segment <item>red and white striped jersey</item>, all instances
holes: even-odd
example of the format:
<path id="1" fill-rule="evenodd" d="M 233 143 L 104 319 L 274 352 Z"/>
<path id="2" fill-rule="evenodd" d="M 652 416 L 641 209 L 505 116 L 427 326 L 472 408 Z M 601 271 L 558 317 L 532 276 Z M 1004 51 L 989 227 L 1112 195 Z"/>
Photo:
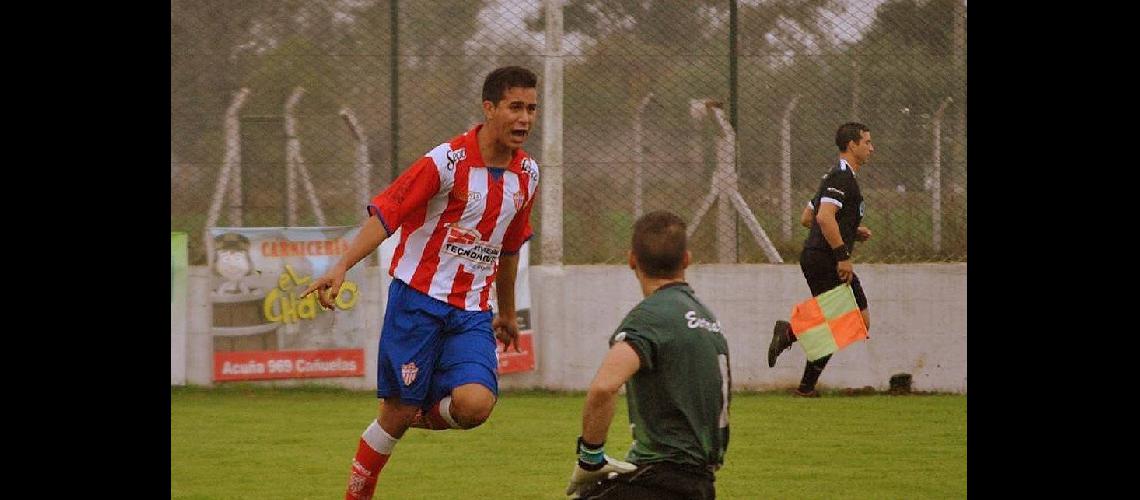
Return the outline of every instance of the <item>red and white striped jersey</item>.
<path id="1" fill-rule="evenodd" d="M 393 277 L 432 297 L 468 311 L 488 310 L 491 286 L 496 276 L 500 254 L 515 254 L 533 233 L 529 220 L 539 178 L 538 164 L 521 149 L 517 150 L 507 169 L 485 166 L 479 150 L 477 134 L 481 124 L 463 134 L 434 148 L 405 171 L 387 188 L 373 199 L 367 210 L 370 215 L 377 214 L 389 234 L 402 230 L 388 271 Z"/>

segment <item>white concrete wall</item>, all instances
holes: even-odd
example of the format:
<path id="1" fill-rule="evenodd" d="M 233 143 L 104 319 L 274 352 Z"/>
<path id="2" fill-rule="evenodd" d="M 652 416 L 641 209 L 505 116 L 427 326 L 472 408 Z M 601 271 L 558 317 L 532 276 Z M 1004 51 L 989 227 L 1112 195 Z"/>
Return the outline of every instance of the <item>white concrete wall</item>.
<path id="1" fill-rule="evenodd" d="M 857 343 L 834 355 L 818 384 L 821 389 L 871 386 L 883 391 L 891 375 L 902 372 L 913 374 L 913 390 L 966 393 L 966 263 L 893 265 L 859 264 L 855 265 L 868 298 L 872 324 L 869 341 Z M 625 315 L 641 298 L 636 279 L 626 266 L 531 266 L 530 273 L 532 316 L 535 331 L 536 371 L 502 376 L 502 388 L 538 388 L 585 391 L 607 348 L 607 339 Z M 798 345 L 781 355 L 775 368 L 767 368 L 766 353 L 774 320 L 787 319 L 794 304 L 811 296 L 798 265 L 700 265 L 689 268 L 686 278 L 722 324 L 729 343 L 735 389 L 772 389 L 796 386 L 806 360 Z M 212 371 L 211 341 L 208 333 L 210 314 L 206 288 L 208 268 L 192 267 L 190 273 L 187 379 L 190 384 L 209 385 Z M 366 377 L 264 382 L 275 385 L 320 382 L 355 388 L 375 388 L 376 351 L 389 277 L 377 267 L 371 267 L 367 276 L 381 293 L 366 298 L 369 329 L 377 334 L 366 342 Z"/>
<path id="2" fill-rule="evenodd" d="M 857 343 L 834 355 L 819 382 L 820 389 L 872 386 L 880 390 L 888 389 L 890 375 L 902 372 L 913 374 L 913 390 L 966 392 L 966 264 L 860 265 L 855 266 L 868 298 L 872 324 L 869 341 Z M 642 299 L 633 272 L 623 266 L 532 266 L 531 285 L 537 359 L 535 372 L 502 377 L 502 386 L 578 390 L 586 389 L 607 349 L 607 339 L 630 308 Z M 806 357 L 798 345 L 782 354 L 774 368 L 767 367 L 766 354 L 775 319 L 787 319 L 794 304 L 811 296 L 798 265 L 701 265 L 690 268 L 686 276 L 699 297 L 716 315 L 729 342 L 734 389 L 772 389 L 796 386 L 802 373 Z"/>
<path id="3" fill-rule="evenodd" d="M 213 362 L 212 355 L 212 339 L 210 331 L 212 320 L 212 306 L 209 295 L 210 268 L 206 266 L 191 266 L 188 270 L 187 282 L 188 292 L 186 357 L 186 382 L 191 385 L 211 385 Z"/>

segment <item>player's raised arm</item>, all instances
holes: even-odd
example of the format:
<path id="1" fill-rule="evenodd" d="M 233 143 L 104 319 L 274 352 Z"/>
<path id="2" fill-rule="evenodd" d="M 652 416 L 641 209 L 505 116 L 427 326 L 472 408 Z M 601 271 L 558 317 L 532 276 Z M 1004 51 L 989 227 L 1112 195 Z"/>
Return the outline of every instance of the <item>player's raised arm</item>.
<path id="1" fill-rule="evenodd" d="M 317 298 L 322 307 L 331 310 L 335 308 L 335 301 L 348 270 L 378 247 L 389 235 L 376 215 L 370 215 L 363 226 L 339 261 L 335 264 L 322 276 L 313 283 L 301 294 L 302 298 L 315 291 L 319 292 Z"/>

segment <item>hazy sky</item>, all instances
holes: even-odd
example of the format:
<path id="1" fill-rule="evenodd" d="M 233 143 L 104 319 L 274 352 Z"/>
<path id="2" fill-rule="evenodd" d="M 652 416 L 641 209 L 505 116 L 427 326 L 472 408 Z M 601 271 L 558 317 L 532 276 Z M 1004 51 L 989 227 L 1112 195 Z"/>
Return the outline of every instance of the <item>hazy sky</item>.
<path id="1" fill-rule="evenodd" d="M 503 26 L 518 27 L 517 35 L 539 51 L 545 44 L 544 34 L 526 31 L 524 19 L 536 15 L 544 2 L 539 0 L 530 1 L 510 0 L 493 0 L 478 15 L 481 27 L 473 40 L 488 42 L 501 39 L 508 35 L 502 32 Z M 873 21 L 875 10 L 886 0 L 840 0 L 839 4 L 847 6 L 847 13 L 843 14 L 826 13 L 823 18 L 836 28 L 833 32 L 838 41 L 850 43 L 858 40 Z M 574 53 L 585 48 L 581 36 L 568 34 L 563 39 L 563 51 Z M 740 0 L 743 5 L 758 5 L 764 0 Z"/>

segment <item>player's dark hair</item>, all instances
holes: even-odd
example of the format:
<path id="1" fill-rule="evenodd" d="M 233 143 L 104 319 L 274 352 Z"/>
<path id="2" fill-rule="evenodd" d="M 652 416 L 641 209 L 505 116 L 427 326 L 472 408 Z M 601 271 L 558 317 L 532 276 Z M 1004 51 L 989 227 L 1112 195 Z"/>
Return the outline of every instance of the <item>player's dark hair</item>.
<path id="1" fill-rule="evenodd" d="M 507 90 L 514 87 L 535 88 L 537 84 L 537 77 L 531 70 L 517 66 L 499 67 L 486 76 L 482 89 L 482 100 L 491 102 L 497 105 Z"/>
<path id="2" fill-rule="evenodd" d="M 866 125 L 855 122 L 850 122 L 844 124 L 839 127 L 836 133 L 835 142 L 840 152 L 846 152 L 848 142 L 854 141 L 858 144 L 862 139 L 862 132 L 870 132 L 870 130 Z"/>
<path id="3" fill-rule="evenodd" d="M 668 211 L 658 210 L 643 215 L 634 224 L 632 240 L 632 250 L 638 262 L 638 266 L 646 276 L 654 278 L 673 278 L 678 276 L 683 269 L 683 262 L 687 246 L 686 223 L 678 216 Z"/>

